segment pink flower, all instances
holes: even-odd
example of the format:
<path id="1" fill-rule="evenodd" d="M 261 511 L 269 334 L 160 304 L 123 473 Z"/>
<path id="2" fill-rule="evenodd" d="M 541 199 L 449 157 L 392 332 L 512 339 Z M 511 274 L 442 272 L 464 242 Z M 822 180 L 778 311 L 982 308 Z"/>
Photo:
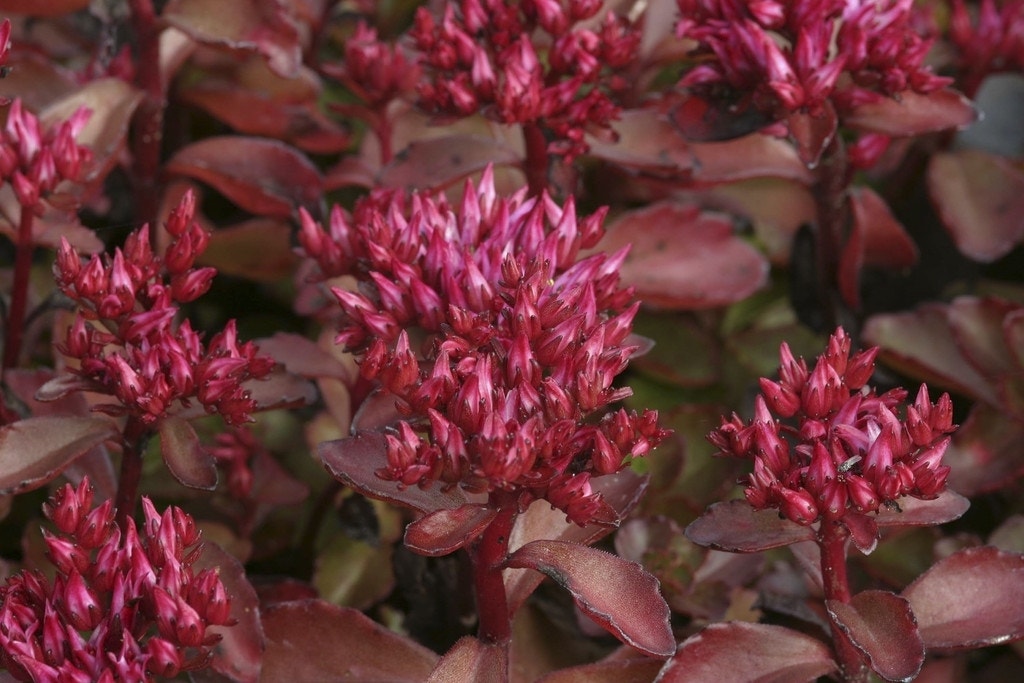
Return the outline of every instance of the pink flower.
<path id="1" fill-rule="evenodd" d="M 877 347 L 850 355 L 850 339 L 840 328 L 831 336 L 827 349 L 810 370 L 802 359 L 796 360 L 784 342 L 781 349 L 780 381 L 761 379 L 762 394 L 756 398 L 755 418 L 747 424 L 734 416 L 707 436 L 721 453 L 754 460 L 754 472 L 747 477 L 746 499 L 757 509 L 778 508 L 783 515 L 800 524 L 810 524 L 822 517 L 838 520 L 852 510 L 859 513 L 874 512 L 906 495 L 924 499 L 934 498 L 944 490 L 950 467 L 940 464 L 953 430 L 951 401 L 946 393 L 933 405 L 923 384 L 902 420 L 896 414 L 908 394 L 901 388 L 878 395 L 866 385 L 873 371 Z"/>
<path id="2" fill-rule="evenodd" d="M 203 668 L 209 663 L 210 649 L 221 637 L 207 631 L 208 627 L 230 623 L 229 598 L 215 570 L 193 571 L 192 566 L 199 553 L 199 533 L 192 518 L 173 506 L 160 515 L 149 500 L 143 497 L 145 521 L 140 528 L 129 518 L 123 533 L 114 522 L 114 509 L 108 501 L 92 509 L 93 495 L 87 479 L 76 488 L 67 485 L 57 491 L 43 509 L 57 527 L 57 534 L 43 533 L 56 572 L 52 584 L 41 573 L 24 571 L 9 578 L 0 591 L 0 664 L 18 681 L 140 681 L 176 677 L 180 672 Z"/>
<path id="3" fill-rule="evenodd" d="M 527 199 L 524 190 L 508 198 L 496 197 L 490 170 L 476 188 L 468 184 L 460 207 L 429 195 L 378 194 L 358 204 L 351 220 L 336 210 L 327 233 L 305 218 L 300 242 L 312 244 L 325 275 L 338 275 L 346 269 L 362 283 L 357 291 L 333 289 L 344 314 L 337 342 L 362 355 L 361 374 L 395 397 L 397 410 L 406 418 L 387 438 L 387 464 L 377 475 L 407 485 L 458 484 L 471 491 L 513 491 L 528 500 L 545 498 L 579 524 L 614 521 L 614 513 L 589 486 L 589 477 L 615 472 L 651 450 L 667 433 L 657 427 L 656 413 L 608 412 L 609 406 L 631 392 L 612 386 L 634 350 L 627 339 L 637 307 L 629 291 L 619 287 L 618 268 L 626 254 L 579 256 L 600 238 L 603 213 L 578 218 L 572 200 L 560 207 L 546 195 Z"/>

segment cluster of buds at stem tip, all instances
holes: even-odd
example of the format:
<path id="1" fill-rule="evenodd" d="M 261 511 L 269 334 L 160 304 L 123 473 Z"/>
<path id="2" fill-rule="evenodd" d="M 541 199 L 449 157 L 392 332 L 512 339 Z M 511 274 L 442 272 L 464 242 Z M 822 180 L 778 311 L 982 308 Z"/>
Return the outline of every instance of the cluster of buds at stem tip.
<path id="1" fill-rule="evenodd" d="M 1018 71 L 1024 67 L 1024 0 L 1006 0 L 998 5 L 994 0 L 982 0 L 977 6 L 977 12 L 973 19 L 970 11 L 963 0 L 951 0 L 948 36 L 958 53 L 960 69 L 975 78 L 979 78 L 990 73 L 1006 71 Z"/>
<path id="2" fill-rule="evenodd" d="M 635 349 L 628 340 L 637 306 L 630 291 L 619 287 L 618 271 L 626 251 L 580 258 L 580 250 L 594 246 L 602 234 L 603 212 L 578 218 L 571 198 L 561 207 L 545 194 L 527 199 L 525 189 L 508 198 L 496 196 L 489 168 L 477 188 L 467 182 L 459 208 L 428 195 L 375 194 L 358 204 L 351 219 L 335 207 L 327 231 L 304 214 L 299 239 L 306 255 L 319 263 L 325 277 L 349 273 L 359 281 L 359 291 L 333 290 L 344 312 L 338 342 L 361 355 L 360 373 L 395 397 L 397 408 L 406 418 L 387 438 L 387 464 L 377 475 L 406 486 L 457 485 L 473 491 L 509 491 L 521 495 L 520 503 L 544 498 L 578 524 L 615 521 L 614 511 L 591 488 L 591 477 L 618 472 L 633 457 L 645 455 L 665 437 L 654 412 L 608 411 L 609 405 L 631 394 L 629 390 L 612 386 Z"/>
<path id="3" fill-rule="evenodd" d="M 242 383 L 268 376 L 275 362 L 259 355 L 253 342 L 239 343 L 233 319 L 205 345 L 187 321 L 177 324 L 178 304 L 193 301 L 208 290 L 216 269 L 193 265 L 208 243 L 209 236 L 194 220 L 195 201 L 190 191 L 170 215 L 166 227 L 172 239 L 164 255 L 157 256 L 150 246 L 148 225 L 132 233 L 114 255 L 95 255 L 84 264 L 67 241 L 62 241 L 53 270 L 60 290 L 77 304 L 79 310 L 58 350 L 79 362 L 73 372 L 89 383 L 89 389 L 114 396 L 119 403 L 96 408 L 115 415 L 131 414 L 146 424 L 155 424 L 179 403 L 187 407 L 195 399 L 209 412 L 221 414 L 229 424 L 244 424 L 257 407 Z"/>
<path id="4" fill-rule="evenodd" d="M 896 388 L 879 395 L 865 385 L 873 373 L 877 347 L 850 355 L 850 339 L 840 327 L 831 337 L 826 351 L 810 370 L 803 359 L 795 360 L 787 344 L 781 344 L 779 381 L 761 378 L 762 393 L 756 398 L 754 419 L 745 423 L 735 414 L 707 436 L 722 454 L 753 459 L 754 471 L 746 479 L 745 497 L 755 509 L 777 508 L 788 519 L 806 526 L 820 519 L 837 520 L 848 514 L 877 512 L 881 506 L 898 506 L 897 500 L 905 495 L 930 500 L 944 491 L 950 468 L 941 462 L 953 430 L 952 405 L 947 393 L 931 404 L 926 385 L 921 386 L 913 402 L 900 411 L 908 395 L 906 389 Z"/>
<path id="5" fill-rule="evenodd" d="M 912 0 L 762 0 L 750 3 L 744 0 L 677 0 L 681 14 L 676 35 L 696 41 L 699 63 L 684 76 L 680 84 L 700 95 L 724 86 L 743 99 L 742 105 L 751 106 L 778 120 L 796 111 L 818 116 L 829 101 L 840 114 L 859 105 L 910 90 L 924 94 L 947 86 L 951 80 L 937 76 L 923 63 L 931 43 L 914 31 Z"/>
<path id="6" fill-rule="evenodd" d="M 92 114 L 87 108 L 80 108 L 66 120 L 45 131 L 36 116 L 24 109 L 21 99 L 16 99 L 10 106 L 6 124 L 0 134 L 0 182 L 10 183 L 19 204 L 26 209 L 36 209 L 41 200 L 52 194 L 63 181 L 77 181 L 85 166 L 92 158 L 90 150 L 75 141 Z"/>
<path id="7" fill-rule="evenodd" d="M 200 552 L 200 533 L 192 517 L 173 506 L 159 514 L 148 498 L 143 498 L 144 521 L 139 528 L 131 518 L 122 529 L 114 522 L 115 510 L 109 500 L 93 508 L 93 493 L 87 479 L 76 488 L 68 484 L 56 492 L 43 509 L 56 528 L 56 533 L 44 532 L 48 555 L 56 570 L 52 583 L 39 571 L 24 571 L 9 578 L 0 591 L 0 663 L 16 680 L 40 683 L 126 683 L 176 677 L 179 672 L 200 669 L 209 663 L 212 647 L 221 637 L 208 628 L 231 624 L 229 596 L 215 569 L 194 572 L 192 566 Z"/>
<path id="8" fill-rule="evenodd" d="M 597 14 L 603 4 L 596 0 L 526 0 L 514 3 L 497 0 L 449 0 L 439 21 L 424 7 L 418 11 L 410 35 L 421 56 L 421 64 L 428 78 L 420 87 L 420 103 L 428 110 L 462 117 L 479 112 L 498 122 L 538 125 L 549 134 L 549 152 L 571 158 L 587 151 L 584 133 L 613 137 L 610 122 L 618 117 L 619 108 L 611 98 L 627 86 L 620 73 L 635 60 L 640 39 L 639 30 L 626 19 L 609 12 L 602 21 L 591 26 L 577 25 Z"/>
<path id="9" fill-rule="evenodd" d="M 380 40 L 376 30 L 361 21 L 357 26 L 353 35 L 346 41 L 344 49 L 344 62 L 340 64 L 325 64 L 323 68 L 325 73 L 343 83 L 371 107 L 379 108 L 396 98 L 413 94 L 420 77 L 420 69 L 413 59 L 407 57 L 400 46 L 392 45 Z"/>

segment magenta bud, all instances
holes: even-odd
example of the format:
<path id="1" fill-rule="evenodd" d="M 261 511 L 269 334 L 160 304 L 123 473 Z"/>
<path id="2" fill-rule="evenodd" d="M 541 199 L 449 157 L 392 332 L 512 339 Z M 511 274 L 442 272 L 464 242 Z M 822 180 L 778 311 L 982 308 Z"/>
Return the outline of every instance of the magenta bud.
<path id="1" fill-rule="evenodd" d="M 182 656 L 177 647 L 167 640 L 157 637 L 151 637 L 146 644 L 146 650 L 148 657 L 146 664 L 146 671 L 151 674 L 165 678 L 174 678 L 179 672 L 182 665 Z"/>

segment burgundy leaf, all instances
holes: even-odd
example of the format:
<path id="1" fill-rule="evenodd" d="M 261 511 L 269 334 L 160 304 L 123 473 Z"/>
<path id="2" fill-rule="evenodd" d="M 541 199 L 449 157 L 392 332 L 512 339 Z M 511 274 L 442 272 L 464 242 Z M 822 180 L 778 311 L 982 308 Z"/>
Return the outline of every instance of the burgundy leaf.
<path id="1" fill-rule="evenodd" d="M 893 216 L 884 200 L 870 188 L 862 187 L 851 192 L 850 201 L 853 221 L 850 235 L 841 252 L 838 277 L 840 289 L 847 304 L 854 308 L 860 308 L 860 274 L 864 265 L 892 269 L 907 268 L 916 263 L 918 256 L 917 248 L 903 227 Z"/>
<path id="2" fill-rule="evenodd" d="M 404 544 L 416 553 L 435 557 L 450 554 L 471 542 L 483 532 L 497 514 L 497 509 L 483 504 L 469 504 L 453 509 L 443 509 L 437 510 L 409 524 L 405 530 Z"/>
<path id="3" fill-rule="evenodd" d="M 881 359 L 899 371 L 991 404 L 999 405 L 999 398 L 991 383 L 967 362 L 951 334 L 945 306 L 938 304 L 924 304 L 909 312 L 875 315 L 868 320 L 864 328 L 863 337 L 866 343 L 881 347 Z"/>
<path id="4" fill-rule="evenodd" d="M 816 168 L 825 149 L 832 141 L 837 131 L 838 121 L 835 111 L 831 105 L 826 101 L 824 111 L 818 115 L 814 115 L 801 111 L 790 114 L 786 121 L 789 135 L 796 146 L 801 161 L 809 168 Z"/>
<path id="5" fill-rule="evenodd" d="M 375 472 L 386 465 L 386 441 L 383 434 L 376 432 L 362 432 L 352 437 L 321 443 L 318 447 L 318 455 L 329 472 L 344 483 L 360 493 L 369 497 L 412 508 L 425 513 L 441 509 L 457 509 L 468 502 L 463 492 L 457 488 L 442 492 L 438 487 L 423 489 L 416 487 L 403 487 L 396 482 L 380 479 Z"/>
<path id="6" fill-rule="evenodd" d="M 850 533 L 851 540 L 858 550 L 865 555 L 871 554 L 877 546 L 879 538 L 879 528 L 876 520 L 869 516 L 857 513 L 853 511 L 848 511 L 840 522 Z"/>
<path id="7" fill-rule="evenodd" d="M 229 626 L 213 626 L 208 629 L 208 633 L 220 635 L 221 639 L 214 648 L 214 657 L 211 665 L 214 670 L 239 683 L 254 683 L 260 679 L 261 664 L 265 646 L 265 639 L 259 613 L 259 601 L 255 590 L 248 580 L 243 565 L 233 556 L 216 544 L 206 541 L 198 558 L 193 565 L 194 573 L 209 568 L 217 571 L 230 599 L 230 617 L 234 623 Z"/>
<path id="8" fill-rule="evenodd" d="M 772 509 L 755 511 L 746 500 L 733 500 L 713 504 L 686 528 L 684 533 L 692 541 L 700 545 L 730 552 L 758 552 L 816 538 L 813 529 L 780 517 L 778 511 Z"/>
<path id="9" fill-rule="evenodd" d="M 925 646 L 929 648 L 977 648 L 1024 637 L 1024 555 L 1005 552 L 990 546 L 962 550 L 939 561 L 907 587 L 901 594 L 911 603 Z"/>
<path id="10" fill-rule="evenodd" d="M 948 89 L 921 94 L 908 90 L 901 92 L 899 99 L 883 97 L 876 101 L 859 105 L 849 112 L 844 113 L 842 120 L 845 125 L 865 131 L 879 133 L 895 137 L 912 136 L 955 128 L 965 127 L 977 119 L 978 113 L 970 101 L 958 92 Z"/>
<path id="11" fill-rule="evenodd" d="M 101 387 L 97 382 L 83 378 L 77 375 L 69 374 L 63 374 L 52 378 L 39 386 L 33 397 L 36 401 L 46 404 L 60 402 L 80 396 L 82 391 L 94 391 Z"/>
<path id="12" fill-rule="evenodd" d="M 611 533 L 613 529 L 605 524 L 593 524 L 583 527 L 568 521 L 564 512 L 555 508 L 545 501 L 536 499 L 517 519 L 509 540 L 510 553 L 534 540 L 557 540 L 589 545 Z M 628 468 L 614 474 L 591 479 L 593 490 L 600 493 L 621 520 L 634 509 L 648 488 L 649 478 L 637 474 Z M 534 571 L 523 569 L 509 569 L 504 572 L 504 578 L 510 611 L 514 613 L 542 581 L 543 576 Z"/>
<path id="13" fill-rule="evenodd" d="M 914 526 L 932 526 L 946 523 L 960 518 L 970 506 L 970 501 L 962 495 L 947 489 L 934 499 L 925 500 L 909 497 L 902 498 L 898 501 L 899 510 L 882 507 L 873 519 L 879 527 Z"/>
<path id="14" fill-rule="evenodd" d="M 937 153 L 929 161 L 927 180 L 930 195 L 942 221 L 963 254 L 977 261 L 990 262 L 1002 257 L 1024 239 L 1024 174 L 1007 159 L 979 150 L 963 149 Z"/>
<path id="15" fill-rule="evenodd" d="M 296 505 L 309 498 L 309 486 L 294 477 L 280 465 L 270 452 L 265 449 L 258 449 L 253 458 L 252 468 L 253 474 L 252 487 L 250 493 L 253 501 L 269 506 Z"/>
<path id="16" fill-rule="evenodd" d="M 5 13 L 23 14 L 34 17 L 54 17 L 78 11 L 85 8 L 89 5 L 89 0 L 1 0 L 0 7 Z"/>
<path id="17" fill-rule="evenodd" d="M 302 57 L 298 31 L 282 0 L 221 0 L 212 4 L 203 0 L 169 0 L 161 15 L 162 19 L 202 43 L 234 49 L 256 51 L 265 56 L 272 70 L 284 77 L 294 76 L 301 65 Z"/>
<path id="18" fill-rule="evenodd" d="M 100 182 L 118 161 L 118 156 L 124 148 L 130 122 L 143 94 L 120 78 L 105 78 L 92 81 L 72 92 L 67 96 L 49 105 L 39 116 L 41 123 L 46 126 L 51 126 L 68 118 L 81 107 L 87 107 L 91 112 L 90 118 L 76 139 L 78 143 L 88 145 L 93 153 L 92 161 L 82 174 L 79 182 L 86 183 Z"/>
<path id="19" fill-rule="evenodd" d="M 630 252 L 620 270 L 623 282 L 636 288 L 638 296 L 650 305 L 673 309 L 700 309 L 717 307 L 742 300 L 765 285 L 769 267 L 764 256 L 736 235 L 732 222 L 722 216 L 701 212 L 698 206 L 661 202 L 644 208 L 623 213 L 609 228 L 599 247 L 610 253 L 631 244 Z"/>
<path id="20" fill-rule="evenodd" d="M 910 605 L 907 600 L 891 592 L 876 590 L 869 590 L 855 595 L 849 604 L 828 599 L 826 606 L 833 621 L 850 639 L 856 648 L 867 656 L 868 661 L 873 670 L 886 679 L 892 681 L 909 681 L 917 675 L 924 663 L 925 649 Z"/>
<path id="21" fill-rule="evenodd" d="M 395 395 L 379 387 L 362 401 L 352 418 L 351 431 L 377 431 L 394 426 L 405 417 L 397 409 Z"/>
<path id="22" fill-rule="evenodd" d="M 990 297 L 984 298 L 969 296 L 960 296 L 950 303 L 947 310 L 947 317 L 953 337 L 965 358 L 985 377 L 996 378 L 1017 371 L 1016 360 L 1007 347 L 1003 332 L 1003 321 L 1006 316 L 1021 307 L 1007 301 Z"/>
<path id="23" fill-rule="evenodd" d="M 456 642 L 442 658 L 426 680 L 427 683 L 465 683 L 469 681 L 476 683 L 507 683 L 509 674 L 508 649 L 506 645 L 485 643 L 470 636 L 465 636 Z"/>
<path id="24" fill-rule="evenodd" d="M 660 670 L 664 665 L 663 661 L 646 658 L 634 658 L 630 659 L 599 662 L 560 669 L 547 674 L 537 679 L 536 683 L 652 683 Z"/>
<path id="25" fill-rule="evenodd" d="M 756 133 L 734 140 L 716 143 L 695 143 L 690 146 L 694 159 L 694 179 L 705 183 L 724 182 L 767 177 L 795 180 L 807 185 L 813 184 L 813 176 L 806 166 L 800 159 L 794 147 L 785 140 L 765 134 Z"/>
<path id="26" fill-rule="evenodd" d="M 504 145 L 499 140 L 475 135 L 453 135 L 412 142 L 395 156 L 394 160 L 382 169 L 379 176 L 380 184 L 387 187 L 410 189 L 447 187 L 473 173 L 481 171 L 489 165 L 502 166 L 521 162 L 520 153 Z"/>
<path id="27" fill-rule="evenodd" d="M 169 173 L 187 176 L 209 184 L 240 207 L 254 214 L 285 219 L 289 218 L 298 207 L 317 207 L 321 200 L 323 182 L 319 171 L 306 157 L 295 149 L 277 140 L 237 136 L 222 136 L 207 138 L 184 147 L 167 162 L 166 168 Z"/>
<path id="28" fill-rule="evenodd" d="M 352 369 L 345 366 L 334 356 L 322 348 L 315 342 L 299 334 L 279 332 L 270 337 L 257 340 L 260 352 L 271 357 L 280 364 L 284 365 L 289 372 L 305 377 L 330 377 L 346 381 L 354 380 Z"/>
<path id="29" fill-rule="evenodd" d="M 314 384 L 298 376 L 281 369 L 277 369 L 263 379 L 253 379 L 243 383 L 243 388 L 249 392 L 251 398 L 257 403 L 258 409 L 262 411 L 280 408 L 299 407 L 313 404 L 317 398 L 317 393 Z"/>
<path id="30" fill-rule="evenodd" d="M 711 625 L 683 642 L 675 656 L 668 662 L 656 679 L 656 683 L 714 683 L 730 681 L 748 681 L 752 683 L 801 683 L 813 681 L 836 670 L 830 649 L 820 641 L 791 629 L 773 625 L 743 622 L 730 622 Z"/>
<path id="31" fill-rule="evenodd" d="M 944 464 L 951 466 L 949 485 L 968 495 L 974 495 L 1004 487 L 1007 483 L 1024 474 L 1024 424 L 988 406 L 980 404 L 974 406 L 944 455 Z"/>
<path id="32" fill-rule="evenodd" d="M 755 107 L 749 106 L 739 110 L 735 102 L 723 100 L 712 101 L 701 97 L 682 95 L 669 113 L 669 119 L 687 141 L 694 142 L 718 142 L 732 140 L 757 131 L 772 123 L 773 119 Z"/>
<path id="33" fill-rule="evenodd" d="M 612 125 L 617 137 L 614 141 L 590 139 L 590 155 L 617 164 L 650 172 L 666 174 L 686 173 L 691 169 L 693 157 L 689 146 L 659 110 L 652 108 L 625 110 Z"/>
<path id="34" fill-rule="evenodd" d="M 322 683 L 326 681 L 388 681 L 392 683 L 421 683 L 427 679 L 437 662 L 437 655 L 416 643 L 376 623 L 357 610 L 334 606 L 319 599 L 277 603 L 263 611 L 262 620 L 267 642 L 262 668 L 262 680 L 295 683 Z"/>
<path id="35" fill-rule="evenodd" d="M 527 544 L 512 553 L 506 561 L 506 566 L 533 569 L 547 575 L 569 591 L 581 610 L 599 624 L 628 645 L 657 657 L 668 657 L 675 651 L 675 641 L 669 623 L 669 609 L 659 591 L 658 581 L 639 565 L 603 551 L 569 542 L 539 540 Z"/>
<path id="36" fill-rule="evenodd" d="M 242 223 L 218 229 L 212 232 L 207 248 L 197 260 L 200 265 L 216 267 L 219 273 L 261 282 L 276 282 L 293 273 L 299 261 L 298 256 L 290 249 L 291 227 L 283 221 L 267 218 L 256 218 Z"/>
<path id="37" fill-rule="evenodd" d="M 104 417 L 82 417 L 61 415 L 32 417 L 0 427 L 0 495 L 14 494 L 40 487 L 59 475 L 74 460 L 90 449 L 109 439 L 116 439 L 120 434 L 114 422 Z"/>
<path id="38" fill-rule="evenodd" d="M 218 480 L 214 458 L 201 446 L 199 438 L 191 424 L 180 416 L 169 416 L 160 421 L 159 428 L 161 450 L 164 461 L 172 474 L 180 483 L 187 487 L 206 490 L 214 490 Z"/>

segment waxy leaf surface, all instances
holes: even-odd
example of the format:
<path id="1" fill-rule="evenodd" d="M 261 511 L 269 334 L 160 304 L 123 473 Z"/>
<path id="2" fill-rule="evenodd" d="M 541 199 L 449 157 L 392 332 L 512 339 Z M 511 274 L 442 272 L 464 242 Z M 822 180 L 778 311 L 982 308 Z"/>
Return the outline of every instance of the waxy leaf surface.
<path id="1" fill-rule="evenodd" d="M 471 636 L 466 636 L 457 641 L 441 659 L 434 670 L 426 680 L 427 683 L 463 683 L 469 681 L 476 683 L 508 683 L 508 649 L 503 645 L 485 643 Z"/>
<path id="2" fill-rule="evenodd" d="M 159 428 L 161 451 L 164 460 L 172 475 L 184 486 L 205 490 L 213 490 L 216 486 L 218 478 L 215 460 L 202 446 L 198 436 L 191 424 L 180 416 L 169 416 L 160 421 Z"/>
<path id="3" fill-rule="evenodd" d="M 73 460 L 92 448 L 109 439 L 117 439 L 119 432 L 114 422 L 104 417 L 35 416 L 0 427 L 0 496 L 38 488 L 59 475 Z"/>
<path id="4" fill-rule="evenodd" d="M 777 510 L 754 510 L 746 500 L 733 500 L 713 504 L 697 519 L 690 524 L 684 532 L 688 538 L 699 545 L 731 552 L 758 552 L 816 538 L 813 529 L 780 517 Z"/>
<path id="5" fill-rule="evenodd" d="M 843 124 L 862 130 L 896 137 L 911 136 L 967 126 L 977 119 L 978 113 L 968 98 L 953 90 L 943 89 L 924 94 L 915 93 L 911 90 L 901 91 L 899 99 L 883 97 L 876 101 L 860 105 L 842 116 Z"/>
<path id="6" fill-rule="evenodd" d="M 925 649 L 909 601 L 889 591 L 870 590 L 854 595 L 850 603 L 829 600 L 825 603 L 831 618 L 850 639 L 858 650 L 865 654 L 872 669 L 886 679 L 892 681 L 909 681 L 918 674 L 924 661 Z"/>
<path id="7" fill-rule="evenodd" d="M 497 509 L 481 504 L 469 504 L 453 509 L 441 509 L 431 513 L 407 525 L 404 539 L 405 545 L 415 552 L 429 556 L 443 556 L 451 553 L 471 542 L 484 531 L 497 514 Z"/>

